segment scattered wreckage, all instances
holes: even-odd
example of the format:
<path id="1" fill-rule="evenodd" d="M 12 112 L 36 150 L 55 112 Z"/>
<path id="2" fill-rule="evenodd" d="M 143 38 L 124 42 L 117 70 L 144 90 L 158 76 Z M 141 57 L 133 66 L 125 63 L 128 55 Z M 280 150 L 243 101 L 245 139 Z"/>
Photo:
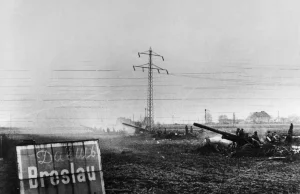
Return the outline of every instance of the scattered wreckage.
<path id="1" fill-rule="evenodd" d="M 206 138 L 204 146 L 209 146 L 214 147 L 216 151 L 228 154 L 233 157 L 247 156 L 251 157 L 260 156 L 266 156 L 271 157 L 268 159 L 291 159 L 298 156 L 300 153 L 300 147 L 299 140 L 298 136 L 292 136 L 292 131 L 290 133 L 291 127 L 287 136 L 278 138 L 277 141 L 268 141 L 264 143 L 254 138 L 247 135 L 241 136 L 234 134 L 218 130 L 208 126 L 197 123 L 192 124 L 197 127 L 211 131 L 216 133 L 222 135 L 221 137 Z"/>

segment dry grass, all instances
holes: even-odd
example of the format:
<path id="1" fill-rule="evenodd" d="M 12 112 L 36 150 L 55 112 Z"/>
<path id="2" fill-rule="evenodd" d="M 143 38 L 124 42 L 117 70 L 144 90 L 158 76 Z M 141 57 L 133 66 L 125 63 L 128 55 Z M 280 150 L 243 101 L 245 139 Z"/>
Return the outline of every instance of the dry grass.
<path id="1" fill-rule="evenodd" d="M 172 141 L 140 140 L 137 138 L 132 137 L 110 142 L 111 147 L 120 148 L 125 147 L 133 151 L 131 152 L 122 154 L 121 149 L 103 150 L 103 158 L 104 176 L 106 183 L 106 188 L 110 191 L 110 189 L 129 190 L 133 193 L 235 193 L 300 193 L 299 186 L 300 180 L 299 173 L 300 169 L 298 161 L 289 163 L 272 161 L 265 161 L 265 158 L 229 158 L 218 154 L 202 155 L 192 152 L 200 143 L 194 140 L 187 141 L 183 140 Z"/>
<path id="2" fill-rule="evenodd" d="M 102 155 L 102 162 L 105 184 L 108 193 L 217 193 L 300 193 L 300 165 L 298 161 L 291 162 L 273 161 L 269 161 L 264 158 L 231 158 L 218 154 L 213 153 L 208 155 L 203 155 L 195 151 L 201 144 L 201 140 L 195 139 L 161 140 L 156 140 L 148 135 L 140 136 L 123 137 L 99 134 L 68 136 L 52 135 L 53 136 L 22 135 L 9 135 L 13 142 L 12 146 L 22 139 L 27 138 L 34 139 L 38 142 L 44 142 L 72 140 L 78 140 L 94 138 L 99 138 Z M 14 193 L 13 189 L 17 183 L 15 163 L 11 160 L 13 156 L 12 156 L 0 167 L 0 186 L 6 194 Z"/>

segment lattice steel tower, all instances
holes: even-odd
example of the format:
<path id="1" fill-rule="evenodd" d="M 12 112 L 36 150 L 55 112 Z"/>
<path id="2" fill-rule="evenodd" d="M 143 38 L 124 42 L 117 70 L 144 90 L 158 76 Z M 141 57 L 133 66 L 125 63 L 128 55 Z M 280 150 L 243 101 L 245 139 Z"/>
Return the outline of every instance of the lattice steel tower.
<path id="1" fill-rule="evenodd" d="M 168 75 L 168 71 L 153 64 L 152 58 L 153 56 L 160 57 L 161 57 L 164 62 L 164 57 L 152 51 L 151 46 L 150 49 L 147 51 L 143 52 L 139 52 L 138 54 L 139 58 L 141 54 L 148 55 L 149 57 L 149 62 L 143 65 L 135 66 L 133 66 L 134 71 L 136 67 L 141 68 L 144 72 L 144 69 L 148 69 L 148 82 L 147 101 L 147 107 L 146 124 L 146 128 L 148 128 L 148 130 L 152 131 L 154 126 L 154 113 L 153 94 L 153 70 L 157 70 L 159 74 L 161 69 L 161 71 L 166 71 Z"/>

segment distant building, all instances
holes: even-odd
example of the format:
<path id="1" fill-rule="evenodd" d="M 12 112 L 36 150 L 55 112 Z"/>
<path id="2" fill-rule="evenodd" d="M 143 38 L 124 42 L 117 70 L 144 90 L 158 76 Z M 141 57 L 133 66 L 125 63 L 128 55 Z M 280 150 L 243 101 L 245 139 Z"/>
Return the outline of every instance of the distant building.
<path id="1" fill-rule="evenodd" d="M 264 111 L 260 111 L 262 112 L 257 112 L 251 113 L 247 120 L 250 122 L 255 123 L 269 123 L 271 118 L 271 116 L 267 113 Z"/>

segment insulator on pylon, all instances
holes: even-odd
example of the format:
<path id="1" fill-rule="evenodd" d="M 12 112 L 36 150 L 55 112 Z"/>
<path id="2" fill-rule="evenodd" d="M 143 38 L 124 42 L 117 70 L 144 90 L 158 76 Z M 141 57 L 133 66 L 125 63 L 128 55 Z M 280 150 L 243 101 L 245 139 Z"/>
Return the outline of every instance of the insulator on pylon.
<path id="1" fill-rule="evenodd" d="M 133 66 L 134 71 L 135 71 L 135 67 Z"/>
<path id="2" fill-rule="evenodd" d="M 140 57 L 140 53 L 138 53 L 139 58 Z"/>
<path id="3" fill-rule="evenodd" d="M 162 55 L 162 59 L 164 62 L 164 57 Z"/>

